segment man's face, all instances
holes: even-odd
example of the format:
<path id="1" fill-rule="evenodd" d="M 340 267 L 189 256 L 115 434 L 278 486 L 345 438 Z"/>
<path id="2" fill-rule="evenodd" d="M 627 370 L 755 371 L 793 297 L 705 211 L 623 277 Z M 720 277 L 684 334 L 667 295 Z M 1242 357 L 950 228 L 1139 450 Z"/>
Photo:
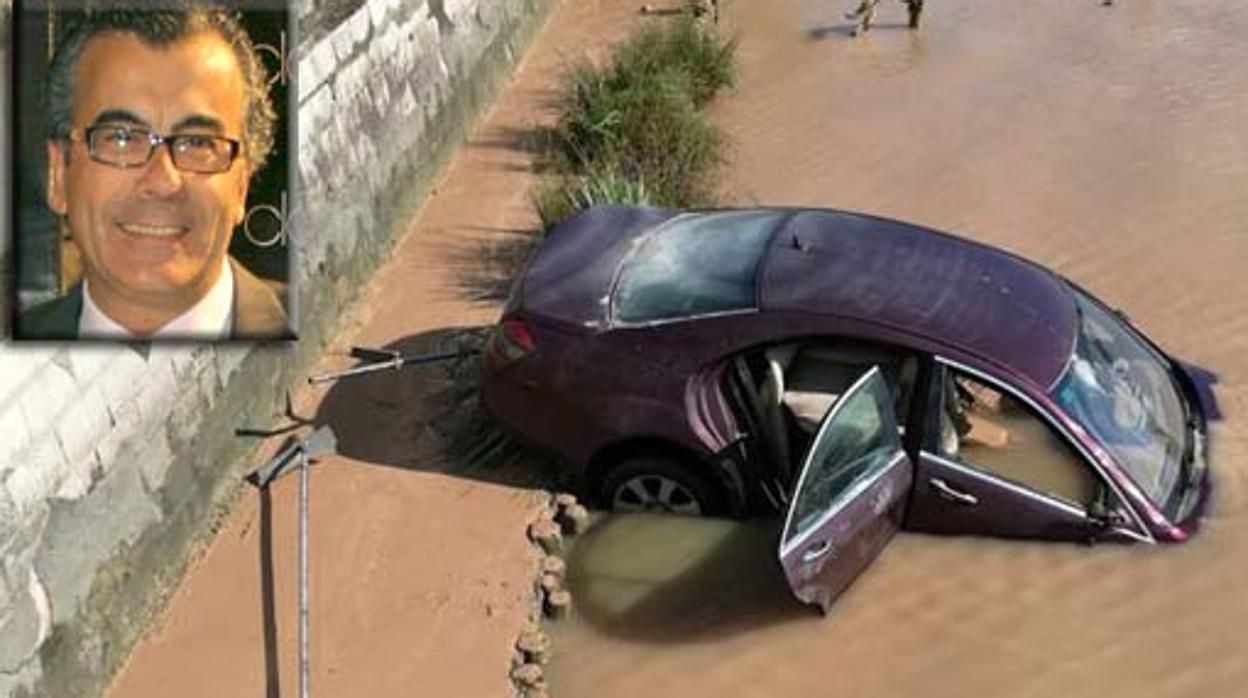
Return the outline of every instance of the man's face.
<path id="1" fill-rule="evenodd" d="M 107 312 L 182 312 L 204 296 L 218 278 L 234 227 L 243 217 L 250 171 L 242 154 L 225 173 L 207 174 L 178 170 L 166 145 L 159 146 L 145 165 L 124 169 L 90 159 L 84 139 L 49 143 L 48 199 L 51 209 L 67 217 L 72 236 L 81 250 L 93 298 Z M 164 135 L 205 134 L 243 140 L 245 81 L 231 47 L 215 33 L 199 33 L 160 49 L 144 43 L 133 34 L 113 32 L 89 40 L 74 73 L 72 128 L 80 130 L 103 124 L 140 128 Z"/>

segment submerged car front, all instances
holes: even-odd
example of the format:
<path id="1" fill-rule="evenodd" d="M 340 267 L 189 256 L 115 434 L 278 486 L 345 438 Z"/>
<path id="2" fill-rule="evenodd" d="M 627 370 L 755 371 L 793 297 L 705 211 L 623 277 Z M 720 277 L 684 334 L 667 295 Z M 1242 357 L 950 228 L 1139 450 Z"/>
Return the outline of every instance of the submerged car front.
<path id="1" fill-rule="evenodd" d="M 1138 507 L 1158 541 L 1183 541 L 1195 532 L 1208 499 L 1209 487 L 1207 462 L 1208 422 L 1218 415 L 1207 374 L 1168 357 L 1132 327 L 1121 314 L 1110 309 L 1074 285 L 1070 286 L 1079 320 L 1072 356 L 1049 395 L 1074 423 L 1097 443 L 1134 486 Z"/>

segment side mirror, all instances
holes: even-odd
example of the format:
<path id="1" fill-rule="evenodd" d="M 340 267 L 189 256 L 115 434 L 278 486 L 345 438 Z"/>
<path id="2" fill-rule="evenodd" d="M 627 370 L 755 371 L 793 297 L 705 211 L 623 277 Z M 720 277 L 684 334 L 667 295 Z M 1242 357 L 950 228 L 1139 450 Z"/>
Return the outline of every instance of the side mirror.
<path id="1" fill-rule="evenodd" d="M 1129 526 L 1130 520 L 1126 513 L 1118 506 L 1108 504 L 1106 496 L 1098 496 L 1096 500 L 1091 504 L 1087 512 L 1087 519 L 1089 527 L 1089 542 L 1094 542 L 1111 530 L 1116 527 Z"/>

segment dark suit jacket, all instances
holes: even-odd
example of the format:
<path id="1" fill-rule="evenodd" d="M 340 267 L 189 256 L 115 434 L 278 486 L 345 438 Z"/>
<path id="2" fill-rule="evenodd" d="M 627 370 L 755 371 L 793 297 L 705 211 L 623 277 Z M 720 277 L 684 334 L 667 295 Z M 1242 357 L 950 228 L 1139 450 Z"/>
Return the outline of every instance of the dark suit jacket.
<path id="1" fill-rule="evenodd" d="M 229 262 L 235 279 L 235 288 L 231 339 L 283 339 L 292 337 L 283 300 L 284 293 L 257 277 L 231 258 Z M 78 338 L 78 323 L 83 307 L 82 283 L 73 287 L 67 295 L 38 305 L 19 315 L 15 336 L 20 339 L 34 339 L 57 340 Z"/>

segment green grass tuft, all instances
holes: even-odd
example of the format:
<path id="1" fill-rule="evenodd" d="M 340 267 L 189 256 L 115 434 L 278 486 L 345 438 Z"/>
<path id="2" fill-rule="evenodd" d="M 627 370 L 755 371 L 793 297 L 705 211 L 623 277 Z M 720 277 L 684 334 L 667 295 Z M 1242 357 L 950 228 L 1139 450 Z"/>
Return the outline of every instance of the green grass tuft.
<path id="1" fill-rule="evenodd" d="M 681 207 L 711 204 L 719 170 L 725 161 L 723 135 L 700 111 L 718 91 L 734 84 L 736 41 L 721 39 L 711 28 L 685 17 L 671 24 L 644 26 L 617 48 L 606 67 L 584 63 L 576 65 L 567 74 L 561 100 L 562 115 L 550 141 L 549 163 L 557 178 L 540 190 L 534 201 L 547 229 L 586 207 L 598 203 L 646 204 Z"/>

